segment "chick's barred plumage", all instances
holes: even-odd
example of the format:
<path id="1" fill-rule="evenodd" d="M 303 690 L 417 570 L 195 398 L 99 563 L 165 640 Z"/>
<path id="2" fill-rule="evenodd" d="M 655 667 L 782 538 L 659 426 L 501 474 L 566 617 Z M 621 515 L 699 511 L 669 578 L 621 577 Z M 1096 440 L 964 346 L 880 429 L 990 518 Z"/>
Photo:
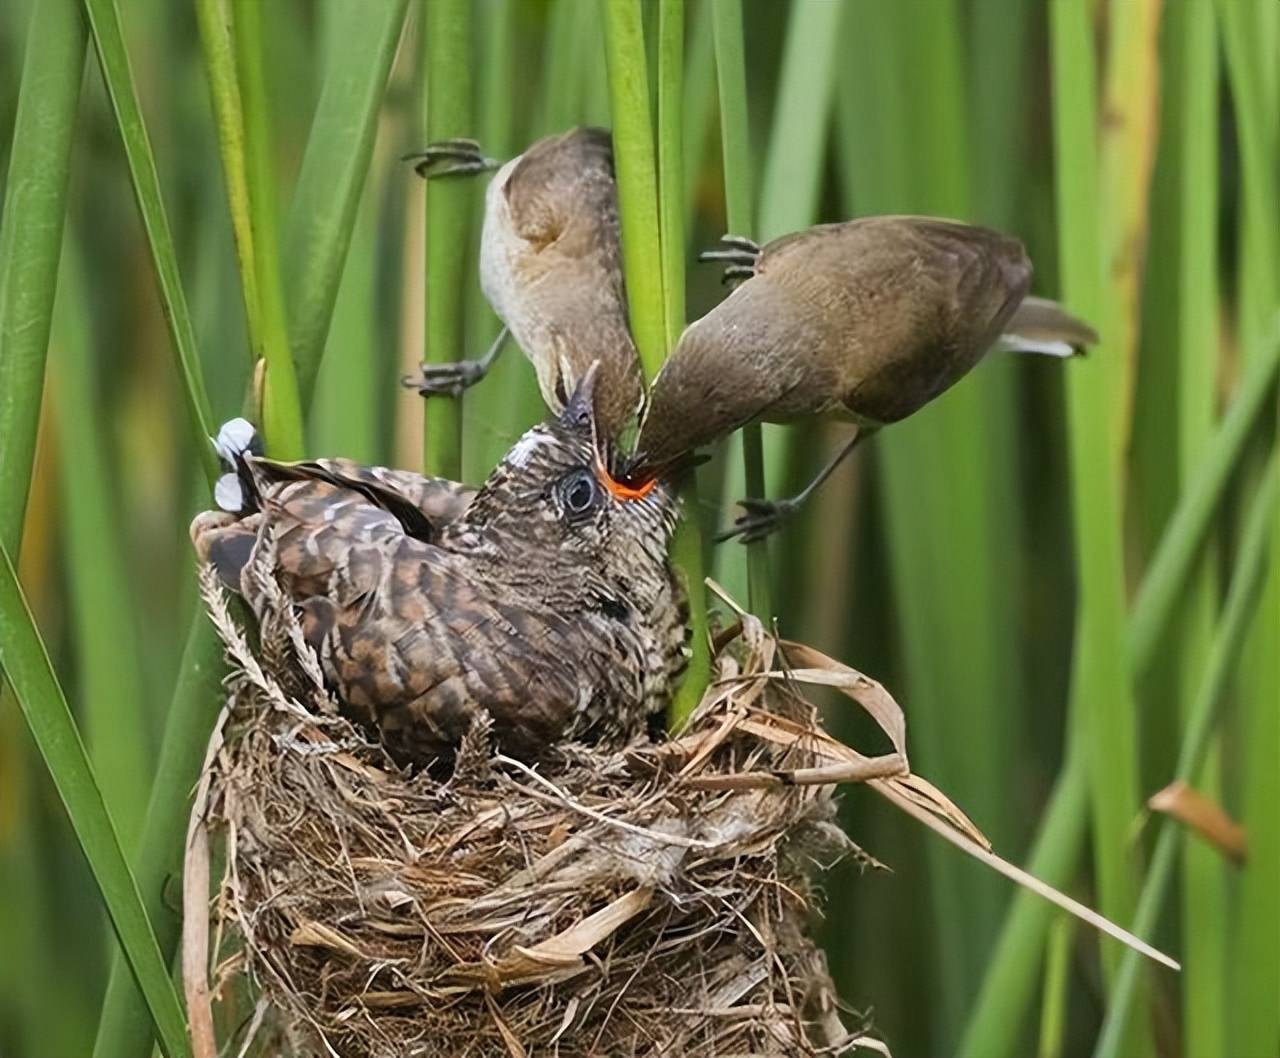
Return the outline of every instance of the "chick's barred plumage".
<path id="1" fill-rule="evenodd" d="M 580 390 L 559 419 L 528 431 L 473 497 L 459 486 L 332 461 L 284 466 L 249 456 L 245 460 L 256 509 L 246 515 L 206 512 L 191 527 L 198 553 L 256 609 L 262 602 L 248 572 L 263 548 L 273 549 L 274 575 L 301 615 L 304 633 L 340 699 L 356 718 L 376 726 L 390 751 L 401 760 L 419 762 L 447 756 L 481 713 L 492 719 L 495 739 L 509 752 L 528 758 L 539 756 L 562 737 L 618 744 L 644 732 L 651 715 L 662 708 L 683 663 L 684 614 L 665 551 L 675 516 L 674 497 L 660 484 L 641 497 L 619 498 L 610 491 L 595 441 L 589 395 Z M 412 529 L 373 482 L 401 496 L 400 506 L 434 506 L 438 516 Z"/>

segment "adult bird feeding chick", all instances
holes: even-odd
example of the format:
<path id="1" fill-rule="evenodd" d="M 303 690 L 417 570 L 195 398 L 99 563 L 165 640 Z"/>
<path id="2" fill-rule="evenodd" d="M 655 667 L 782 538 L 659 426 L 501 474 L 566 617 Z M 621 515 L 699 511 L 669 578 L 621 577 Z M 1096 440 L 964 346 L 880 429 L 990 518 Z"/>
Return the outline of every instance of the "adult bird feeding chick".
<path id="1" fill-rule="evenodd" d="M 597 411 L 601 430 L 610 437 L 637 411 L 643 390 L 639 360 L 629 327 L 621 258 L 617 197 L 609 132 L 593 128 L 579 128 L 540 140 L 497 170 L 486 191 L 480 255 L 480 280 L 484 293 L 505 327 L 487 354 L 478 361 L 423 366 L 421 375 L 404 381 L 424 394 L 457 394 L 480 380 L 491 366 L 509 332 L 534 365 L 543 399 L 554 412 L 560 410 L 591 363 L 600 361 Z M 419 173 L 431 179 L 478 173 L 496 167 L 473 141 L 453 140 L 433 145 L 417 156 Z"/>
<path id="2" fill-rule="evenodd" d="M 675 517 L 674 495 L 661 481 L 633 491 L 612 477 L 610 447 L 599 431 L 593 404 L 596 369 L 588 369 L 558 417 L 525 433 L 477 492 L 444 482 L 333 461 L 281 465 L 251 454 L 245 424 L 225 427 L 218 447 L 234 475 L 219 492 L 229 509 L 197 515 L 190 532 L 198 555 L 261 616 L 272 577 L 299 613 L 305 639 L 318 655 L 326 680 L 352 716 L 376 728 L 389 751 L 402 762 L 425 763 L 448 757 L 479 717 L 490 719 L 495 740 L 507 752 L 533 760 L 566 738 L 621 745 L 643 733 L 684 665 L 684 612 L 666 552 Z"/>
<path id="3" fill-rule="evenodd" d="M 819 226 L 777 239 L 760 249 L 742 239 L 729 239 L 730 249 L 707 256 L 732 261 L 727 277 L 746 279 L 712 311 L 688 327 L 655 381 L 638 439 L 633 474 L 640 481 L 667 463 L 752 421 L 785 422 L 809 415 L 834 414 L 858 424 L 854 438 L 798 496 L 784 501 L 748 500 L 732 534 L 751 540 L 767 534 L 804 501 L 860 440 L 881 427 L 911 415 L 962 378 L 992 347 L 1069 357 L 1098 340 L 1093 330 L 1052 301 L 1027 296 L 1033 268 L 1019 240 L 984 228 L 929 217 L 883 216 Z"/>

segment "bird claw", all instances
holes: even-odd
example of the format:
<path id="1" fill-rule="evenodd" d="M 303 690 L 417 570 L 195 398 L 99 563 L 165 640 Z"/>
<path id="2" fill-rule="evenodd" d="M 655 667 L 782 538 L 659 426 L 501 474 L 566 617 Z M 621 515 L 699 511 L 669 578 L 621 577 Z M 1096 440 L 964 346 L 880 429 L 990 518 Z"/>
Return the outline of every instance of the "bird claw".
<path id="1" fill-rule="evenodd" d="M 743 513 L 736 518 L 732 527 L 715 536 L 715 542 L 719 543 L 737 537 L 741 543 L 748 544 L 765 538 L 774 532 L 799 509 L 799 504 L 792 499 L 772 500 L 747 498 L 738 502 Z"/>
<path id="2" fill-rule="evenodd" d="M 487 365 L 475 360 L 462 360 L 454 362 L 439 364 L 422 364 L 419 375 L 402 377 L 402 385 L 415 389 L 425 398 L 436 396 L 458 397 L 469 388 L 481 380 L 487 372 Z"/>
<path id="3" fill-rule="evenodd" d="M 465 137 L 438 141 L 428 145 L 424 150 L 403 156 L 402 160 L 415 162 L 415 171 L 419 176 L 429 179 L 471 175 L 498 169 L 500 162 L 483 155 L 477 141 Z"/>
<path id="4" fill-rule="evenodd" d="M 697 256 L 700 263 L 725 262 L 727 266 L 722 277 L 722 284 L 752 277 L 761 252 L 760 246 L 751 239 L 741 236 L 727 234 L 720 239 L 719 249 L 704 251 Z"/>

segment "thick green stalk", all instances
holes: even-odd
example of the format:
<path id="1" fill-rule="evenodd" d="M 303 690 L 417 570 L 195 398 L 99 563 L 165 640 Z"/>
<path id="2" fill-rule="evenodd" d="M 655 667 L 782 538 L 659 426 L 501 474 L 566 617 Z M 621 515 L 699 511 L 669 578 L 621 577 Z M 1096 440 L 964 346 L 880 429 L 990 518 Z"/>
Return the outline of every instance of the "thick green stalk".
<path id="1" fill-rule="evenodd" d="M 256 343 L 260 333 L 259 308 L 260 300 L 245 158 L 245 132 L 241 95 L 231 37 L 230 14 L 226 0 L 196 0 L 196 11 L 205 70 L 208 81 L 231 223 L 235 242 L 238 269 L 248 330 L 252 342 Z"/>
<path id="2" fill-rule="evenodd" d="M 1275 765 L 1275 746 L 1280 744 L 1280 673 L 1275 645 L 1280 639 L 1280 589 L 1276 589 L 1277 569 L 1272 566 L 1269 592 L 1244 653 L 1239 680 L 1240 722 L 1236 737 L 1242 749 L 1239 765 L 1240 814 L 1249 836 L 1249 861 L 1241 874 L 1230 953 L 1233 975 L 1228 991 L 1233 1003 L 1229 1044 L 1231 1054 L 1272 1053 L 1280 1036 L 1280 950 L 1273 942 L 1280 929 L 1280 834 L 1275 805 L 1280 802 L 1280 772 Z M 1276 201 L 1276 180 L 1280 167 L 1280 77 L 1277 73 L 1277 46 L 1280 24 L 1274 5 L 1243 4 L 1222 0 L 1217 6 L 1239 147 L 1240 201 L 1237 315 L 1240 344 L 1247 360 L 1269 329 L 1280 300 L 1280 208 Z"/>
<path id="3" fill-rule="evenodd" d="M 260 330 L 251 336 L 256 352 L 266 364 L 261 396 L 263 428 L 268 452 L 278 459 L 301 459 L 305 448 L 298 386 L 287 334 L 277 235 L 275 174 L 272 157 L 268 92 L 266 83 L 261 3 L 257 0 L 234 0 L 234 41 L 244 123 L 244 172 L 248 193 L 258 305 L 254 316 Z"/>
<path id="4" fill-rule="evenodd" d="M 467 431 L 463 455 L 464 481 L 483 480 L 532 421 L 519 408 L 529 389 L 536 390 L 535 375 L 527 359 L 510 346 L 492 367 L 484 383 L 467 394 L 468 419 L 484 426 Z M 510 84 L 510 73 L 516 60 L 517 12 L 511 3 L 493 2 L 477 6 L 481 55 L 477 107 L 477 135 L 486 155 L 505 160 L 517 152 L 515 133 L 515 102 Z M 500 322 L 481 290 L 474 262 L 478 261 L 482 226 L 474 224 L 468 257 L 466 334 L 473 349 L 488 349 L 499 332 Z M 546 413 L 537 393 L 539 413 Z"/>
<path id="5" fill-rule="evenodd" d="M 662 0 L 658 13 L 658 191 L 664 320 L 664 348 L 667 356 L 675 348 L 685 324 L 685 256 L 683 126 L 684 14 L 681 0 Z M 701 530 L 696 515 L 698 508 L 698 481 L 693 472 L 681 493 L 686 515 L 681 521 L 672 544 L 672 557 L 683 578 L 689 603 L 691 656 L 688 669 L 672 705 L 672 726 L 681 724 L 700 699 L 710 675 L 709 631 Z"/>
<path id="6" fill-rule="evenodd" d="M 88 29 L 74 0 L 49 0 L 34 7 L 28 34 L 0 227 L 0 540 L 13 555 L 18 553 L 31 475 L 62 240 L 73 135 L 84 65 Z"/>
<path id="7" fill-rule="evenodd" d="M 1116 116 L 1100 133 L 1102 144 L 1094 166 L 1095 113 L 1088 76 L 1092 65 L 1081 57 L 1092 50 L 1092 31 L 1085 8 L 1072 0 L 1057 0 L 1051 9 L 1054 64 L 1054 119 L 1062 272 L 1067 304 L 1101 324 L 1101 348 L 1084 363 L 1073 364 L 1067 383 L 1070 464 L 1079 598 L 1071 690 L 1071 711 L 1084 717 L 1091 798 L 1095 865 L 1101 912 L 1117 922 L 1131 917 L 1135 895 L 1135 864 L 1130 832 L 1138 811 L 1138 746 L 1131 674 L 1124 655 L 1123 459 L 1128 437 L 1132 358 L 1137 328 L 1137 277 L 1145 227 L 1145 159 L 1134 142 L 1146 134 L 1144 106 L 1155 103 L 1145 64 L 1126 74 L 1110 65 L 1143 50 L 1148 32 L 1147 4 L 1112 4 L 1114 21 L 1106 96 L 1107 113 Z M 1115 944 L 1103 942 L 1104 964 L 1110 975 L 1119 953 Z M 1150 1050 L 1149 1040 L 1136 1044 L 1143 1054 Z"/>
<path id="8" fill-rule="evenodd" d="M 1239 464 L 1269 396 L 1273 398 L 1276 368 L 1280 361 L 1280 324 L 1279 320 L 1270 340 L 1256 357 L 1226 415 L 1216 430 L 1158 545 L 1134 599 L 1125 629 L 1126 652 L 1133 679 L 1139 678 L 1156 658 L 1161 636 L 1176 612 L 1182 591 L 1220 503 L 1232 471 Z M 1014 1054 L 1023 1021 L 1033 999 L 1037 966 L 1051 914 L 1042 902 L 1029 894 L 1018 894 L 1008 914 L 985 972 L 959 1051 L 960 1058 L 995 1058 Z M 1079 744 L 1080 717 L 1073 717 L 1067 758 L 1042 816 L 1042 822 L 1028 859 L 1027 870 L 1046 883 L 1063 889 L 1079 870 L 1083 851 L 1088 791 L 1084 757 Z"/>
<path id="9" fill-rule="evenodd" d="M 473 181 L 464 177 L 426 180 L 426 332 L 424 361 L 432 365 L 454 361 L 464 354 L 464 262 L 458 248 L 466 246 Z M 471 73 L 471 6 L 469 0 L 433 0 L 425 5 L 426 111 L 426 141 L 472 136 Z M 427 475 L 458 479 L 461 475 L 462 428 L 461 399 L 441 396 L 425 401 L 424 468 Z"/>
<path id="10" fill-rule="evenodd" d="M 386 0 L 372 5 L 365 0 L 331 0 L 329 33 L 336 45 L 327 50 L 327 60 L 319 71 L 321 89 L 283 233 L 284 282 L 289 334 L 302 408 L 309 407 L 352 237 L 375 142 L 380 108 L 404 25 L 407 0 Z M 367 356 L 367 349 L 344 350 L 346 356 Z"/>
<path id="11" fill-rule="evenodd" d="M 1252 503 L 1241 540 L 1219 627 L 1213 638 L 1199 682 L 1186 713 L 1186 725 L 1174 779 L 1200 786 L 1200 775 L 1210 753 L 1217 707 L 1232 680 L 1268 568 L 1274 526 L 1280 524 L 1276 515 L 1277 499 L 1280 495 L 1280 457 L 1275 457 Z M 1142 939 L 1152 937 L 1174 873 L 1182 828 L 1179 822 L 1163 817 L 1151 866 L 1145 880 L 1130 930 Z M 1124 952 L 1108 1001 L 1106 1019 L 1094 1053 L 1095 1058 L 1120 1058 L 1125 1052 L 1123 1046 L 1127 1022 L 1134 1006 L 1142 967 L 1134 952 Z M 1188 1042 L 1187 1054 L 1225 1054 L 1229 1051 L 1204 1052 L 1192 1050 Z M 1213 914 L 1215 907 L 1203 911 Z"/>
<path id="12" fill-rule="evenodd" d="M 0 544 L 0 661 L 63 803 L 135 977 L 144 994 L 165 1053 L 172 1058 L 189 1054 L 183 1012 L 140 896 L 65 697 L 61 691 L 19 585 L 6 549 Z"/>
<path id="13" fill-rule="evenodd" d="M 27 29 L 0 223 L 0 543 L 12 556 L 19 553 L 31 481 L 67 199 L 71 152 L 89 30 L 75 0 L 49 0 L 31 9 Z M 10 1003 L 19 1020 L 18 1047 L 25 1038 L 55 1048 L 79 1037 L 73 1003 L 62 1021 L 63 1003 L 47 994 L 59 985 L 56 956 L 41 929 L 52 924 L 59 912 L 34 859 L 37 840 L 34 805 L 20 795 L 32 786 L 17 763 L 20 756 L 28 756 L 26 743 L 9 738 L 3 749 L 4 800 L 17 826 L 0 858 L 0 883 L 7 904 L 0 961 L 7 963 L 5 981 Z M 60 1021 L 47 1033 L 39 1026 L 20 1023 L 56 1010 Z M 10 693 L 0 673 L 0 712 L 11 719 Z M 0 740 L 17 730 L 7 721 Z"/>
<path id="14" fill-rule="evenodd" d="M 1215 14 L 1211 4 L 1182 4 L 1169 8 L 1169 29 L 1174 55 L 1165 81 L 1176 95 L 1181 125 L 1177 138 L 1178 216 L 1177 354 L 1178 364 L 1177 468 L 1180 485 L 1185 487 L 1212 434 L 1215 411 L 1218 328 L 1218 70 Z M 1188 1054 L 1227 1054 L 1227 1024 L 1229 867 L 1218 851 L 1200 841 L 1184 844 L 1182 908 L 1183 970 L 1182 991 L 1184 1048 Z M 1213 637 L 1217 598 L 1216 549 L 1206 547 L 1193 572 L 1184 597 L 1178 665 L 1179 698 L 1183 723 L 1193 722 Z M 1217 802 L 1223 798 L 1220 746 L 1214 741 L 1199 780 L 1199 789 Z M 1108 1017 L 1118 1019 L 1114 998 Z"/>
<path id="15" fill-rule="evenodd" d="M 119 127 L 132 180 L 132 186 L 151 251 L 161 301 L 182 380 L 188 420 L 199 459 L 210 481 L 217 477 L 219 469 L 213 448 L 208 442 L 213 426 L 191 319 L 181 281 L 172 234 L 164 206 L 150 140 L 144 124 L 115 0 L 83 0 L 103 77 Z"/>
<path id="16" fill-rule="evenodd" d="M 713 0 L 713 22 L 722 148 L 722 167 L 724 175 L 726 223 L 729 233 L 750 238 L 754 230 L 746 73 L 744 53 L 744 32 L 741 0 Z M 767 622 L 775 616 L 771 588 L 767 538 L 747 544 L 748 596 L 751 610 Z M 752 422 L 742 429 L 745 494 L 755 497 L 767 496 L 761 426 Z"/>
<path id="17" fill-rule="evenodd" d="M 667 348 L 653 124 L 651 117 L 641 7 L 638 0 L 601 0 L 603 5 L 613 133 L 614 159 L 618 185 L 620 220 L 630 324 L 646 378 L 651 380 L 661 367 Z"/>

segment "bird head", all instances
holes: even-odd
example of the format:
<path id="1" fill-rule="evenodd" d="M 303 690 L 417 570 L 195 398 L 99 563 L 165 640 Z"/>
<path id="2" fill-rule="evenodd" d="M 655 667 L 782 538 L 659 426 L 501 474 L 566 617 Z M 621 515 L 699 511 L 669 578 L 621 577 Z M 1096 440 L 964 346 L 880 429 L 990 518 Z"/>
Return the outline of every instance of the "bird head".
<path id="1" fill-rule="evenodd" d="M 636 487 L 614 477 L 618 457 L 611 438 L 602 435 L 597 426 L 596 397 L 597 362 L 585 372 L 560 415 L 529 430 L 514 445 L 490 475 L 466 515 L 467 530 L 519 561 L 567 559 L 607 574 L 628 571 L 636 561 L 665 560 L 666 546 L 675 521 L 675 496 L 663 481 L 652 479 Z"/>

